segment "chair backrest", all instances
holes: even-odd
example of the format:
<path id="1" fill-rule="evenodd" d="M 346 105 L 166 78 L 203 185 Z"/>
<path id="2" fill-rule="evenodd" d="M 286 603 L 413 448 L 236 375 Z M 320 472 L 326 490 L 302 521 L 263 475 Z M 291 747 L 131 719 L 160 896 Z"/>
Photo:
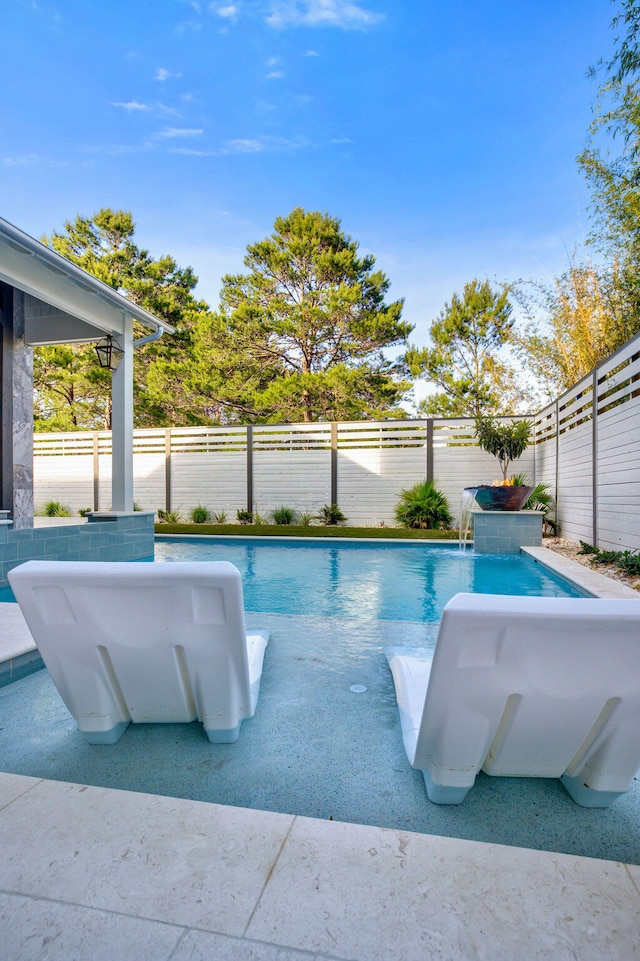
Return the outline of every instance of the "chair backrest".
<path id="1" fill-rule="evenodd" d="M 640 764 L 640 598 L 627 600 L 552 598 L 459 594 L 446 605 L 440 626 L 413 765 L 430 771 L 434 782 L 448 784 L 447 772 L 484 769 L 488 773 L 501 775 L 557 777 L 574 774 L 588 764 L 592 770 L 591 785 L 596 788 L 600 770 L 609 790 L 626 790 Z"/>
<path id="2" fill-rule="evenodd" d="M 251 696 L 240 571 L 227 562 L 154 563 L 31 561 L 9 572 L 9 580 L 43 659 L 65 703 L 83 730 L 97 717 L 140 722 L 188 722 L 198 718 L 213 728 L 222 705 L 229 705 L 243 716 L 250 716 Z"/>

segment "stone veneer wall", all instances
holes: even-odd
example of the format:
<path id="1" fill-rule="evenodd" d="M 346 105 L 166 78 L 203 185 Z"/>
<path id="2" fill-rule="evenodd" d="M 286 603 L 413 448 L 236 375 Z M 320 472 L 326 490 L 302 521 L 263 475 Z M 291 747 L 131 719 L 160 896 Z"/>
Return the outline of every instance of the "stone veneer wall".
<path id="1" fill-rule="evenodd" d="M 479 511 L 473 513 L 474 541 L 474 551 L 486 553 L 517 553 L 522 546 L 542 546 L 542 513 L 537 511 Z"/>
<path id="2" fill-rule="evenodd" d="M 7 572 L 19 564 L 29 560 L 130 561 L 154 557 L 154 516 L 152 512 L 136 512 L 131 514 L 107 514 L 90 516 L 87 523 L 52 527 L 13 529 L 7 526 L 0 527 L 0 587 L 7 585 Z"/>

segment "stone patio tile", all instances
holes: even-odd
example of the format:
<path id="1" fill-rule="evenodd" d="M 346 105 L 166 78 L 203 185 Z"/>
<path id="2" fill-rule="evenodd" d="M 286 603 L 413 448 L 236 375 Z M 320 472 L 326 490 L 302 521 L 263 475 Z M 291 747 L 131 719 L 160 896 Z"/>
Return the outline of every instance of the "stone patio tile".
<path id="1" fill-rule="evenodd" d="M 150 958 L 156 961 L 169 961 L 174 948 L 184 933 L 184 928 L 52 901 L 0 893 L 0 956 L 7 961 L 109 961 L 143 961 Z"/>
<path id="2" fill-rule="evenodd" d="M 11 803 L 40 782 L 40 779 L 27 776 L 4 773 L 0 773 L 0 809 Z"/>
<path id="3" fill-rule="evenodd" d="M 462 961 L 512 961 L 516 959 L 555 961 L 629 961 L 640 956 L 640 904 L 624 865 L 618 863 L 396 831 L 298 818 L 247 931 L 248 937 L 347 959 L 358 958 L 370 961 Z"/>
<path id="4" fill-rule="evenodd" d="M 181 941 L 170 961 L 328 961 L 327 955 L 312 954 L 278 946 L 199 931 L 189 931 Z"/>
<path id="5" fill-rule="evenodd" d="M 290 816 L 46 780 L 35 787 L 18 802 L 0 811 L 0 830 L 3 840 L 0 879 L 0 889 L 233 935 L 242 935 L 294 819 Z"/>

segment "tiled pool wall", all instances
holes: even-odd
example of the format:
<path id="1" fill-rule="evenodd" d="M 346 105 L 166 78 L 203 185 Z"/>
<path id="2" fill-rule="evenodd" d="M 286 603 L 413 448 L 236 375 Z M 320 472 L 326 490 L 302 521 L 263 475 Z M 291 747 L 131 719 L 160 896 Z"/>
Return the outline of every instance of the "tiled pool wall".
<path id="1" fill-rule="evenodd" d="M 4 526 L 0 528 L 0 587 L 7 586 L 7 573 L 14 567 L 28 560 L 120 561 L 132 561 L 154 556 L 154 516 L 152 512 L 136 512 L 134 513 L 90 515 L 87 523 L 15 530 Z"/>
<path id="2" fill-rule="evenodd" d="M 542 545 L 542 513 L 538 511 L 479 511 L 472 514 L 474 551 L 481 553 L 518 553 L 521 547 L 538 547 Z"/>

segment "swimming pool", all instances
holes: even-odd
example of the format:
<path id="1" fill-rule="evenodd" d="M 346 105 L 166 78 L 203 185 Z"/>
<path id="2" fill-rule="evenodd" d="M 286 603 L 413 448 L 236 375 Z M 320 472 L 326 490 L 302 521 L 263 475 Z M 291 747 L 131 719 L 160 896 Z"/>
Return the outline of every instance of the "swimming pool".
<path id="1" fill-rule="evenodd" d="M 637 784 L 605 812 L 576 806 L 558 780 L 478 776 L 474 789 L 460 807 L 440 806 L 428 802 L 421 773 L 411 769 L 406 758 L 387 654 L 394 650 L 431 651 L 437 632 L 437 608 L 459 589 L 514 590 L 521 559 L 512 555 L 497 561 L 431 545 L 297 545 L 285 549 L 283 565 L 274 563 L 285 543 L 197 541 L 195 554 L 233 560 L 243 570 L 248 630 L 266 628 L 271 631 L 255 718 L 243 722 L 239 740 L 231 745 L 210 744 L 200 724 L 131 725 L 116 746 L 90 746 L 80 735 L 45 670 L 0 688 L 0 754 L 2 770 L 13 773 L 313 817 L 640 863 L 639 788 Z M 526 590 L 535 591 L 545 582 L 552 592 L 574 593 L 569 584 L 526 560 Z M 193 541 L 159 539 L 158 559 L 194 557 Z M 361 604 L 348 582 L 353 576 L 364 590 Z M 398 569 L 391 575 L 388 561 L 395 556 Z M 314 604 L 322 604 L 322 612 L 309 612 Z M 259 587 L 264 577 L 270 588 Z"/>
<path id="2" fill-rule="evenodd" d="M 224 560 L 236 565 L 242 575 L 246 611 L 381 620 L 403 620 L 417 622 L 438 622 L 447 601 L 460 592 L 556 596 L 585 596 L 584 592 L 522 554 L 476 554 L 470 550 L 462 551 L 456 546 L 408 543 L 400 544 L 357 542 L 264 538 L 230 538 L 156 537 L 155 556 L 157 561 Z"/>

